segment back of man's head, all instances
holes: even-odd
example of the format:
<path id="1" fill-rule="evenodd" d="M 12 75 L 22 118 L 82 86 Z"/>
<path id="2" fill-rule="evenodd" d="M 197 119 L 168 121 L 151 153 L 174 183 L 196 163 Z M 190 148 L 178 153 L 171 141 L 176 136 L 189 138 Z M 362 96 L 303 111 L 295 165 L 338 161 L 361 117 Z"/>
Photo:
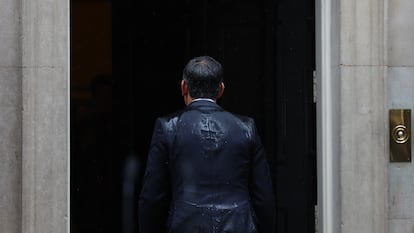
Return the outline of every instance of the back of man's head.
<path id="1" fill-rule="evenodd" d="M 189 92 L 192 98 L 210 98 L 214 99 L 218 94 L 220 89 L 220 85 L 223 81 L 223 69 L 221 64 L 210 56 L 200 56 L 194 58 L 189 61 L 184 69 L 183 74 L 183 80 L 187 83 Z"/>

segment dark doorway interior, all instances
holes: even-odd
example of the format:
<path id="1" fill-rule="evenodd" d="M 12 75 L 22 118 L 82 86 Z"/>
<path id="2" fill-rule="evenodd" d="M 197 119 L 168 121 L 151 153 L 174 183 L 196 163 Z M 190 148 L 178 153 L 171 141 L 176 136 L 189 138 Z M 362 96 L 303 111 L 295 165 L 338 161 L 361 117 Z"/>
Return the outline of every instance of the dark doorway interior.
<path id="1" fill-rule="evenodd" d="M 190 57 L 208 54 L 218 59 L 224 65 L 226 90 L 219 103 L 225 108 L 237 113 L 249 115 L 256 119 L 271 165 L 278 203 L 277 233 L 314 232 L 314 208 L 316 204 L 315 105 L 313 100 L 314 40 L 314 5 L 312 1 L 245 0 L 241 1 L 224 0 L 200 1 L 178 0 L 174 1 L 94 0 L 72 0 L 71 104 L 72 115 L 71 122 L 71 206 L 72 232 L 111 232 L 136 233 L 136 203 L 154 121 L 156 117 L 184 107 L 179 88 L 182 69 Z"/>

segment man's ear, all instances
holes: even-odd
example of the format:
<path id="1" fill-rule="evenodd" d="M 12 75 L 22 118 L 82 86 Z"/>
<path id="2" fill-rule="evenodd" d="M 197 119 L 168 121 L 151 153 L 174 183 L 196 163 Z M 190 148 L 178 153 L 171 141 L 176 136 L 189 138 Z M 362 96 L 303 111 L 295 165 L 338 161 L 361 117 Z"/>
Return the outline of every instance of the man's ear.
<path id="1" fill-rule="evenodd" d="M 188 95 L 188 87 L 186 82 L 184 81 L 186 80 L 182 80 L 181 83 L 181 90 L 182 96 L 184 96 Z"/>
<path id="2" fill-rule="evenodd" d="M 224 83 L 222 81 L 219 88 L 218 96 L 217 94 L 217 99 L 221 98 L 221 97 L 223 94 L 225 87 Z"/>

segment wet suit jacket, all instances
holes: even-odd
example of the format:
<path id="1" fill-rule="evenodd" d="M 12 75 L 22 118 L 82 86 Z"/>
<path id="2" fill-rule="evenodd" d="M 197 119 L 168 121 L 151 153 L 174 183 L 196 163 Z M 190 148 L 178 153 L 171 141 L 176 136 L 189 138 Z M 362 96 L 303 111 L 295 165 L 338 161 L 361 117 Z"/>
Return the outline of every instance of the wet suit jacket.
<path id="1" fill-rule="evenodd" d="M 262 144 L 253 119 L 248 117 L 236 115 L 226 111 L 216 103 L 204 100 L 193 102 L 181 111 L 157 119 L 154 128 L 139 200 L 139 224 L 140 233 L 255 233 L 274 233 L 275 203 L 271 178 L 264 148 Z"/>

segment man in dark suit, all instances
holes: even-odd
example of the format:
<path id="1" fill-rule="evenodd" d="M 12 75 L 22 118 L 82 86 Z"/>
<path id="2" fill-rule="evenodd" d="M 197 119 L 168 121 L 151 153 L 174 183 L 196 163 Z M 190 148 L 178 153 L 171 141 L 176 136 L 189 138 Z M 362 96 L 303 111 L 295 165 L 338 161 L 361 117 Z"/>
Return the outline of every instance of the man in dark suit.
<path id="1" fill-rule="evenodd" d="M 181 90 L 186 107 L 179 111 L 157 119 L 155 124 L 139 201 L 139 233 L 274 233 L 275 203 L 272 183 L 264 149 L 253 119 L 249 117 L 237 115 L 226 111 L 215 102 L 222 96 L 224 89 L 222 65 L 208 55 L 191 59 L 184 69 Z"/>

